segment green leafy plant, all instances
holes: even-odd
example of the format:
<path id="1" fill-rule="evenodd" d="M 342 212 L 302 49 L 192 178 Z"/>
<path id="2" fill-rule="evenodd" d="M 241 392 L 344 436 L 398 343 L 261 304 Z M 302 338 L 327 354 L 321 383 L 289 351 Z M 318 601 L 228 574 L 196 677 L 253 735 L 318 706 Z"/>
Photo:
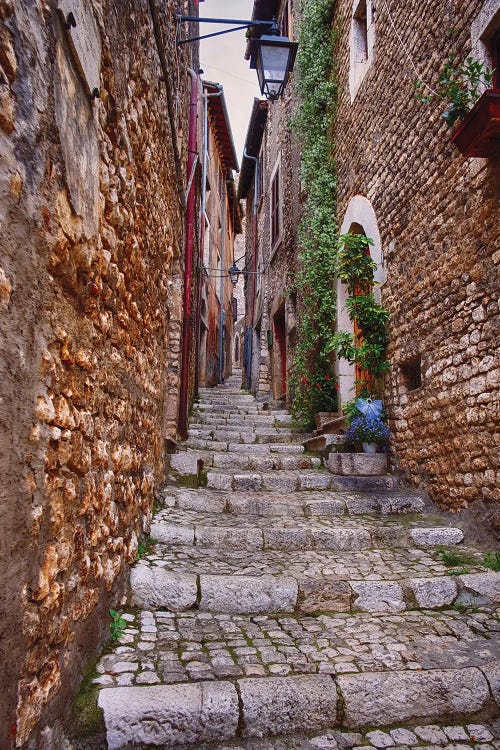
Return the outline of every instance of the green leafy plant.
<path id="1" fill-rule="evenodd" d="M 154 550 L 155 545 L 158 544 L 158 540 L 150 536 L 146 536 L 141 540 L 139 542 L 136 556 L 136 560 L 140 560 L 145 556 L 151 554 Z"/>
<path id="2" fill-rule="evenodd" d="M 337 97 L 337 87 L 333 77 L 335 35 L 331 28 L 333 0 L 302 1 L 300 8 L 301 18 L 297 64 L 298 72 L 297 85 L 300 102 L 293 126 L 301 139 L 301 154 L 300 177 L 306 193 L 299 235 L 301 250 L 299 254 L 299 266 L 294 279 L 294 290 L 297 294 L 299 312 L 297 328 L 297 342 L 290 383 L 293 395 L 292 410 L 296 423 L 302 427 L 310 427 L 315 411 L 336 409 L 336 395 L 331 368 L 331 355 L 328 347 L 336 306 L 336 296 L 332 280 L 336 277 L 338 232 L 335 219 L 336 189 L 337 184 L 330 139 Z"/>
<path id="3" fill-rule="evenodd" d="M 456 59 L 456 55 L 451 55 L 443 66 L 439 78 L 439 84 L 437 91 L 424 95 L 417 93 L 417 98 L 424 103 L 430 103 L 437 99 L 448 101 L 448 106 L 442 116 L 450 127 L 465 116 L 472 108 L 481 95 L 483 89 L 492 86 L 493 71 L 483 63 L 468 57 L 463 63 L 459 64 Z M 414 83 L 417 92 L 421 91 L 424 84 L 421 80 Z"/>
<path id="4" fill-rule="evenodd" d="M 457 567 L 473 565 L 471 566 L 478 565 L 478 561 L 473 554 L 464 552 L 457 550 L 451 550 L 444 548 L 438 548 L 436 551 L 438 556 L 441 558 L 442 563 L 448 567 Z"/>
<path id="5" fill-rule="evenodd" d="M 485 567 L 494 571 L 500 572 L 500 551 L 493 552 L 485 552 L 482 564 L 484 568 Z"/>
<path id="6" fill-rule="evenodd" d="M 125 629 L 127 624 L 125 620 L 120 613 L 113 609 L 110 609 L 109 612 L 110 618 L 111 616 L 110 629 L 111 641 L 114 642 L 118 641 L 122 635 Z"/>
<path id="7" fill-rule="evenodd" d="M 391 368 L 385 356 L 385 352 L 388 341 L 388 332 L 389 312 L 376 300 L 372 291 L 376 266 L 366 249 L 373 244 L 373 240 L 361 234 L 347 233 L 339 238 L 340 247 L 338 254 L 339 260 L 338 275 L 346 285 L 349 295 L 345 303 L 350 320 L 358 326 L 360 337 L 345 331 L 339 331 L 330 336 L 330 349 L 352 364 L 357 364 L 362 373 L 365 389 L 376 391 L 377 381 Z"/>
<path id="8" fill-rule="evenodd" d="M 366 293 L 370 292 L 373 284 L 373 276 L 377 266 L 367 251 L 367 247 L 374 244 L 372 239 L 362 234 L 354 233 L 347 233 L 339 237 L 340 247 L 338 254 L 338 277 L 346 284 L 349 295 L 353 295 L 357 289 L 360 293 Z"/>

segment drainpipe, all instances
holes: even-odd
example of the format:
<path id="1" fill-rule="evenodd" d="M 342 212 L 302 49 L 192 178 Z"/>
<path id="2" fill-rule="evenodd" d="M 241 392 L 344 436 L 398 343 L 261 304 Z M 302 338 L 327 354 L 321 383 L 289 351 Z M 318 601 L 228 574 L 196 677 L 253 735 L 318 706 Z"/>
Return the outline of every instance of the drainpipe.
<path id="1" fill-rule="evenodd" d="M 251 386 L 253 362 L 253 348 L 255 308 L 257 265 L 257 235 L 258 223 L 257 219 L 258 215 L 259 192 L 259 158 L 248 154 L 246 148 L 244 150 L 244 157 L 254 161 L 255 166 L 254 175 L 254 188 L 253 211 L 252 221 L 253 227 L 253 235 L 252 250 L 253 254 L 252 261 L 251 302 L 251 309 L 250 322 L 251 332 L 249 354 L 249 372 L 247 372 L 247 390 L 251 392 Z"/>
<path id="2" fill-rule="evenodd" d="M 185 234 L 186 238 L 185 251 L 184 286 L 183 308 L 184 314 L 182 339 L 181 372 L 178 430 L 182 438 L 187 437 L 188 403 L 189 359 L 191 316 L 191 307 L 195 226 L 195 203 L 196 199 L 195 182 L 193 175 L 197 153 L 197 113 L 198 91 L 198 76 L 192 69 L 188 69 L 191 79 L 191 87 L 189 120 L 187 179 L 189 180 L 187 188 L 185 223 Z"/>

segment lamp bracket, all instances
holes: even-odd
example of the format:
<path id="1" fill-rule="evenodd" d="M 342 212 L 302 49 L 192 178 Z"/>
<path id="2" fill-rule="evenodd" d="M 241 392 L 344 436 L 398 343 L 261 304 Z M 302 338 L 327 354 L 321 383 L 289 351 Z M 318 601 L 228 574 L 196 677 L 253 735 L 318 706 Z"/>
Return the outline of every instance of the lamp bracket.
<path id="1" fill-rule="evenodd" d="M 178 15 L 176 17 L 179 31 L 180 22 L 189 22 L 214 23 L 228 25 L 234 25 L 237 27 L 209 34 L 202 35 L 185 39 L 179 39 L 179 33 L 177 33 L 177 46 L 184 44 L 222 35 L 247 28 L 260 27 L 271 31 L 275 25 L 275 20 L 250 20 L 218 18 L 210 18 L 194 16 Z"/>

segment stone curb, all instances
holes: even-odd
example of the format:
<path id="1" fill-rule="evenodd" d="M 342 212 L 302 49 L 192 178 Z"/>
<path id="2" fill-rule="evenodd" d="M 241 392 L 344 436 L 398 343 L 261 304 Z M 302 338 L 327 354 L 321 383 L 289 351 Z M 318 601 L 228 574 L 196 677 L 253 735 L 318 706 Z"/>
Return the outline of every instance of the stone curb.
<path id="1" fill-rule="evenodd" d="M 419 513 L 425 509 L 425 503 L 421 497 L 413 493 L 379 491 L 359 497 L 346 493 L 347 497 L 340 497 L 334 492 L 326 499 L 318 499 L 314 496 L 309 500 L 303 495 L 299 503 L 291 502 L 289 498 L 280 493 L 272 497 L 267 493 L 246 493 L 229 490 L 227 495 L 210 489 L 196 491 L 172 486 L 164 488 L 162 495 L 164 507 L 175 507 L 180 509 L 222 513 L 237 513 L 268 516 L 285 514 L 288 509 L 292 515 L 303 515 L 307 518 L 314 515 L 338 516 L 346 514 L 352 516 L 371 514 L 388 515 L 392 514 Z"/>
<path id="2" fill-rule="evenodd" d="M 498 603 L 498 591 L 500 584 L 500 573 L 495 572 L 471 574 L 467 576 L 438 576 L 431 578 L 409 578 L 402 581 L 348 581 L 335 578 L 297 580 L 292 576 L 252 575 L 179 573 L 167 571 L 160 567 L 152 568 L 143 562 L 133 568 L 131 574 L 131 605 L 149 608 L 163 608 L 176 612 L 186 611 L 197 605 L 203 611 L 230 614 L 273 614 L 298 611 L 309 613 L 319 610 L 346 612 L 395 613 L 417 608 L 437 609 L 450 606 L 456 601 L 479 598 L 484 606 Z"/>
<path id="3" fill-rule="evenodd" d="M 198 523 L 183 525 L 161 520 L 152 522 L 151 535 L 159 542 L 170 546 L 183 545 L 193 545 L 213 548 L 217 547 L 246 550 L 323 551 L 358 551 L 374 547 L 407 549 L 411 547 L 420 548 L 427 548 L 439 545 L 455 545 L 462 541 L 464 535 L 460 529 L 445 527 L 424 527 L 409 529 L 394 527 L 387 530 L 379 528 L 330 528 L 316 521 L 309 515 L 304 521 L 311 521 L 310 525 L 305 525 L 301 528 L 273 528 L 267 529 L 252 525 L 240 528 L 231 525 L 223 526 Z"/>

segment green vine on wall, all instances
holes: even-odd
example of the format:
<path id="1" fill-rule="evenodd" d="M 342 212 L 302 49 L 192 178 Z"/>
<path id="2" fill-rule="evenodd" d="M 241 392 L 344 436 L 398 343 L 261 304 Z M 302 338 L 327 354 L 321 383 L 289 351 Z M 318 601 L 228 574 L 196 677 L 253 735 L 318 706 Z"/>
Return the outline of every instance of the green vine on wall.
<path id="1" fill-rule="evenodd" d="M 377 382 L 391 367 L 384 355 L 388 341 L 388 331 L 389 313 L 381 304 L 376 301 L 373 293 L 374 275 L 377 266 L 367 251 L 368 246 L 373 244 L 373 240 L 364 235 L 349 232 L 339 238 L 340 249 L 338 255 L 338 276 L 347 287 L 348 297 L 345 304 L 350 320 L 357 325 L 360 333 L 360 340 L 352 333 L 340 331 L 331 337 L 330 350 L 353 364 L 357 364 L 361 372 L 365 395 L 373 395 L 377 389 Z"/>
<path id="2" fill-rule="evenodd" d="M 297 66 L 300 103 L 294 122 L 295 129 L 301 140 L 301 182 L 307 193 L 299 234 L 301 249 L 295 283 L 299 299 L 298 338 L 291 378 L 293 396 L 292 411 L 298 425 L 309 427 L 316 411 L 331 411 L 336 409 L 335 382 L 331 375 L 331 347 L 332 325 L 336 309 L 336 298 L 333 281 L 335 277 L 338 236 L 336 221 L 336 176 L 332 154 L 331 141 L 337 90 L 333 77 L 334 47 L 335 40 L 332 28 L 333 0 L 302 0 Z"/>

